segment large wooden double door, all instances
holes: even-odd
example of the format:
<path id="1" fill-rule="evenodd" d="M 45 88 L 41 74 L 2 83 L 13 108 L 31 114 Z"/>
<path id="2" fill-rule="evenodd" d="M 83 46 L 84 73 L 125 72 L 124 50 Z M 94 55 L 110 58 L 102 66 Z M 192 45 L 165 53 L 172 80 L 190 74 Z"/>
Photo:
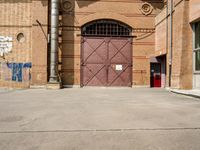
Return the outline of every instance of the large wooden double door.
<path id="1" fill-rule="evenodd" d="M 132 84 L 132 40 L 131 38 L 121 37 L 83 37 L 82 40 L 81 64 L 81 86 L 131 86 Z"/>

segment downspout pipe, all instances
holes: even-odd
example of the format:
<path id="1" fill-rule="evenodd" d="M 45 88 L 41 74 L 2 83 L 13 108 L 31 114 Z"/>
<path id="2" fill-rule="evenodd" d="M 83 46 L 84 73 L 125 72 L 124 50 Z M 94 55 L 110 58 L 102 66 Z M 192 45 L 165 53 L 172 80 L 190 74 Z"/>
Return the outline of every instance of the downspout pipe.
<path id="1" fill-rule="evenodd" d="M 51 39 L 50 56 L 50 74 L 49 83 L 58 83 L 58 58 L 57 60 L 58 56 L 58 31 L 59 15 L 59 0 L 51 0 Z"/>
<path id="2" fill-rule="evenodd" d="M 170 43 L 169 47 L 170 49 L 169 64 L 169 87 L 171 87 L 171 82 L 172 78 L 171 80 L 172 76 L 172 64 L 173 50 L 173 0 L 170 0 L 170 33 L 169 34 L 170 38 L 169 45 Z"/>
<path id="3" fill-rule="evenodd" d="M 169 12 L 168 8 L 169 8 L 168 4 L 169 4 L 168 0 L 166 2 L 166 53 L 168 51 L 169 37 L 169 33 L 168 20 Z M 165 72 L 166 70 L 167 65 L 166 67 L 166 61 L 167 57 L 165 57 Z M 165 81 L 165 86 L 166 84 L 166 79 Z"/>

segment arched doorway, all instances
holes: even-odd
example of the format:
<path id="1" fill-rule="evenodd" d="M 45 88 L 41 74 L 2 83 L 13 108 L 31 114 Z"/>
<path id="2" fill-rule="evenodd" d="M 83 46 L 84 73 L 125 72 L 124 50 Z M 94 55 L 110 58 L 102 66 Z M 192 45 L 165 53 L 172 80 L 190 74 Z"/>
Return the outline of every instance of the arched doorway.
<path id="1" fill-rule="evenodd" d="M 82 28 L 82 38 L 81 61 L 81 86 L 132 86 L 132 38 L 131 36 L 132 32 L 132 28 L 125 24 L 118 21 L 112 20 L 104 19 L 102 20 L 98 20 L 85 24 Z"/>

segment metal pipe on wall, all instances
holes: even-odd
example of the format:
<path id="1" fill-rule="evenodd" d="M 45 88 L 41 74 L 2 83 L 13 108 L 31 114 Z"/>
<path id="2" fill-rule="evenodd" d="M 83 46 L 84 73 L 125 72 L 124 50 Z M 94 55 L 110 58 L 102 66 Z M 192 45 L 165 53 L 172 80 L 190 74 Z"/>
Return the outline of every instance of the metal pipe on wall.
<path id="1" fill-rule="evenodd" d="M 168 50 L 169 38 L 168 34 L 169 36 L 169 32 L 168 21 L 169 12 L 168 8 L 169 10 L 168 4 L 169 4 L 168 0 L 164 1 L 166 2 L 166 53 Z M 166 54 L 165 61 L 165 73 L 166 71 L 166 67 L 167 69 L 166 62 L 167 56 Z M 166 85 L 166 79 L 165 81 L 165 87 Z"/>
<path id="2" fill-rule="evenodd" d="M 50 62 L 50 77 L 49 82 L 52 83 L 58 83 L 58 58 L 57 60 L 58 56 L 58 31 L 59 15 L 59 0 L 51 0 L 51 45 Z"/>
<path id="3" fill-rule="evenodd" d="M 170 34 L 169 32 L 170 36 L 170 43 L 169 41 L 170 47 L 170 51 L 169 66 L 169 87 L 171 87 L 171 83 L 172 73 L 172 61 L 173 53 L 172 55 L 173 51 L 173 0 L 170 0 Z"/>

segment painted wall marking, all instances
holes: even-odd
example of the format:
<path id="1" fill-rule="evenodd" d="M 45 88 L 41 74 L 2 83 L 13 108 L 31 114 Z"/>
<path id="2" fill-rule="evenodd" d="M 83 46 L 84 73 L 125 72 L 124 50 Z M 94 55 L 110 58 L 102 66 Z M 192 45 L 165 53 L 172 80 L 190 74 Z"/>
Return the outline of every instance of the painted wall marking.
<path id="1" fill-rule="evenodd" d="M 10 81 L 25 82 L 30 81 L 31 77 L 31 73 L 30 70 L 32 67 L 32 63 L 28 62 L 29 63 L 1 63 L 0 61 L 0 79 L 6 81 Z"/>
<path id="2" fill-rule="evenodd" d="M 12 37 L 4 36 L 0 36 L 0 55 L 1 57 L 5 55 L 5 54 L 9 54 L 7 53 L 11 52 L 13 45 L 12 43 L 13 41 Z"/>

